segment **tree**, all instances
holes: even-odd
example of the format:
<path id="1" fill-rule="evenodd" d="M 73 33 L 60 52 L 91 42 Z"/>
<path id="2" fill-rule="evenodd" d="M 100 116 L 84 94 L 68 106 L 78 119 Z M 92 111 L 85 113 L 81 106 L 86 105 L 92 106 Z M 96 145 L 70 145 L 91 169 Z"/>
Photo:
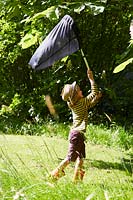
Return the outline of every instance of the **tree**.
<path id="1" fill-rule="evenodd" d="M 43 71 L 35 73 L 28 65 L 29 60 L 31 56 L 40 43 L 57 23 L 65 14 L 70 14 L 75 21 L 80 31 L 81 44 L 91 68 L 95 73 L 97 82 L 104 91 L 104 99 L 100 106 L 101 112 L 105 113 L 110 116 L 117 109 L 115 120 L 119 121 L 119 116 L 122 112 L 123 104 L 125 104 L 130 107 L 125 97 L 119 101 L 123 103 L 119 106 L 116 99 L 122 95 L 117 93 L 119 85 L 118 76 L 113 74 L 113 70 L 117 64 L 121 54 L 125 51 L 129 38 L 128 29 L 129 31 L 129 23 L 131 19 L 131 12 L 132 6 L 130 0 L 121 1 L 123 0 L 98 1 L 94 0 L 88 2 L 84 1 L 71 1 L 69 0 L 64 3 L 59 0 L 53 2 L 52 0 L 46 2 L 44 1 L 31 0 L 23 1 L 7 0 L 1 2 L 2 11 L 0 15 L 1 36 L 0 45 L 0 66 L 1 78 L 0 82 L 2 89 L 0 94 L 1 100 L 1 105 L 5 105 L 10 106 L 14 99 L 18 98 L 21 101 L 14 101 L 20 103 L 11 109 L 15 109 L 15 116 L 21 116 L 22 120 L 32 118 L 38 115 L 41 116 L 47 116 L 48 112 L 42 96 L 49 93 L 53 98 L 53 101 L 56 106 L 59 113 L 66 115 L 65 104 L 61 103 L 60 106 L 61 99 L 59 95 L 61 88 L 65 83 L 74 81 L 76 79 L 83 89 L 86 91 L 85 84 L 87 88 L 88 81 L 86 77 L 86 69 L 80 52 L 78 52 L 61 61 L 57 62 L 54 66 Z M 31 110 L 34 111 L 34 115 L 30 113 Z M 128 109 L 124 107 L 124 112 Z"/>

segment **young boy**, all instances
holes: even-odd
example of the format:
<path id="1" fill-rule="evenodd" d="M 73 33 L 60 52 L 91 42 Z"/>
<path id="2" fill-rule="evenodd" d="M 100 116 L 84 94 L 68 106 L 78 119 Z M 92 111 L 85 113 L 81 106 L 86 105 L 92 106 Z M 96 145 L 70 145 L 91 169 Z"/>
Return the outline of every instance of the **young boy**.
<path id="1" fill-rule="evenodd" d="M 84 134 L 85 134 L 88 121 L 88 109 L 96 105 L 97 101 L 98 102 L 102 95 L 101 94 L 98 90 L 94 80 L 92 71 L 88 69 L 87 73 L 91 86 L 91 92 L 88 96 L 84 97 L 83 96 L 82 91 L 81 91 L 79 86 L 74 82 L 71 84 L 66 84 L 63 89 L 61 95 L 63 100 L 67 102 L 68 106 L 71 110 L 73 118 L 73 125 L 70 131 L 69 136 L 69 145 L 68 154 L 66 158 L 61 162 L 57 168 L 50 173 L 51 176 L 55 179 L 57 179 L 65 175 L 64 169 L 65 169 L 67 165 L 71 162 L 75 162 L 76 161 L 74 172 L 73 181 L 82 180 L 85 172 L 83 169 L 83 158 L 85 158 L 85 138 Z"/>

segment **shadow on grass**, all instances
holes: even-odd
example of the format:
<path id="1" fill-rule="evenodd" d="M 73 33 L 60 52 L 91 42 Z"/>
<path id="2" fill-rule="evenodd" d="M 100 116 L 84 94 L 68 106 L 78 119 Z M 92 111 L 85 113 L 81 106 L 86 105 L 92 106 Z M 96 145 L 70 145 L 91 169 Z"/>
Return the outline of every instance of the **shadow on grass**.
<path id="1" fill-rule="evenodd" d="M 94 160 L 86 159 L 87 163 L 88 161 L 90 166 L 91 164 L 91 167 L 95 167 L 101 169 L 107 169 L 109 170 L 114 169 L 118 170 L 125 171 L 130 175 L 132 175 L 133 171 L 133 158 L 129 159 L 127 159 L 123 158 L 122 160 L 121 158 L 121 163 L 113 162 L 106 162 L 102 160 Z"/>

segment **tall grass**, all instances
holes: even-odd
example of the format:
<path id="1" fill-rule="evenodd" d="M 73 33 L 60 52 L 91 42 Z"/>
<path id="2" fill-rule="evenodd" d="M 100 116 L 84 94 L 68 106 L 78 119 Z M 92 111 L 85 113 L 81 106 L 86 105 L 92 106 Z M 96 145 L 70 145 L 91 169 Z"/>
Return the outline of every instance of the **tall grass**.
<path id="1" fill-rule="evenodd" d="M 5 200 L 5 199 L 20 200 L 70 200 L 87 200 L 91 199 L 100 200 L 132 200 L 133 193 L 132 182 L 132 172 L 133 168 L 132 163 L 132 154 L 124 150 L 125 149 L 110 148 L 105 145 L 93 144 L 89 142 L 86 143 L 86 147 L 87 157 L 85 161 L 84 166 L 86 172 L 84 180 L 82 183 L 72 184 L 72 178 L 74 167 L 72 163 L 66 170 L 66 176 L 62 178 L 57 182 L 52 181 L 48 176 L 48 172 L 55 168 L 60 161 L 64 158 L 67 152 L 67 140 L 61 137 L 53 136 L 53 129 L 51 133 L 52 137 L 49 137 L 45 135 L 39 136 L 29 136 L 25 135 L 21 136 L 5 135 L 0 136 L 1 145 L 0 154 L 0 185 L 0 199 Z M 93 132 L 97 132 L 97 128 Z M 106 140 L 104 138 L 101 143 Z M 100 133 L 102 128 L 98 131 Z M 89 133 L 88 129 L 87 133 Z"/>
<path id="2" fill-rule="evenodd" d="M 99 125 L 99 126 L 91 124 L 88 126 L 87 133 L 87 138 L 92 142 L 95 144 L 103 144 L 108 146 L 119 147 L 126 149 L 128 149 L 132 148 L 133 140 L 133 135 L 129 132 L 131 131 L 126 131 L 124 127 L 118 126 L 114 124 L 109 128 L 108 128 L 104 125 Z"/>
<path id="3" fill-rule="evenodd" d="M 109 128 L 103 125 L 100 126 L 91 124 L 87 127 L 86 138 L 86 147 L 87 157 L 84 166 L 86 173 L 83 183 L 73 184 L 71 180 L 72 178 L 74 165 L 72 163 L 66 170 L 66 176 L 62 178 L 57 182 L 54 182 L 47 176 L 50 170 L 54 169 L 62 159 L 66 156 L 68 143 L 67 140 L 70 127 L 70 124 L 49 122 L 44 124 L 36 124 L 26 123 L 10 126 L 4 126 L 4 135 L 1 131 L 0 140 L 0 199 L 4 200 L 8 199 L 17 200 L 67 200 L 88 200 L 92 199 L 97 200 L 132 200 L 133 194 L 132 180 L 133 166 L 133 151 L 132 146 L 133 142 L 133 138 L 132 134 L 121 127 L 114 124 Z"/>
<path id="4" fill-rule="evenodd" d="M 130 130 L 125 130 L 125 128 L 117 125 L 115 123 L 108 127 L 102 124 L 101 125 L 97 125 L 89 124 L 87 129 L 86 138 L 91 142 L 95 144 L 103 144 L 109 146 L 118 146 L 123 148 L 128 149 L 132 148 L 133 141 L 132 128 L 128 129 Z M 65 123 L 58 123 L 51 121 L 52 122 L 48 121 L 50 122 L 31 124 L 33 123 L 28 122 L 22 123 L 18 123 L 14 122 L 14 123 L 15 124 L 11 123 L 0 122 L 0 133 L 18 135 L 34 135 L 39 136 L 44 135 L 52 137 L 52 136 L 56 136 L 61 137 L 67 140 L 70 127 L 70 125 Z"/>

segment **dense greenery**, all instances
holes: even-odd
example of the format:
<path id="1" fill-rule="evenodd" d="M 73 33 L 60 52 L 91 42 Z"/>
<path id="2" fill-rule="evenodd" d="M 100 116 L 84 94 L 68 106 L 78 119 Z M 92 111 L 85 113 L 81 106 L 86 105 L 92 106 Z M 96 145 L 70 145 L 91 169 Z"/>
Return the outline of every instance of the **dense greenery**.
<path id="1" fill-rule="evenodd" d="M 90 121 L 97 123 L 111 123 L 116 122 L 127 127 L 131 125 L 132 121 L 132 107 L 133 91 L 132 87 L 133 77 L 132 64 L 130 64 L 122 71 L 116 74 L 112 73 L 116 66 L 127 59 L 122 56 L 126 54 L 130 39 L 129 30 L 130 23 L 132 16 L 132 0 L 110 0 L 74 1 L 68 0 L 64 2 L 60 0 L 39 1 L 37 0 L 24 0 L 20 1 L 12 0 L 1 0 L 0 26 L 1 30 L 0 35 L 0 96 L 0 104 L 1 108 L 0 113 L 0 119 L 4 123 L 9 123 L 19 117 L 19 123 L 24 121 L 31 122 L 41 122 L 51 117 L 44 101 L 44 95 L 49 94 L 52 98 L 53 102 L 58 113 L 61 121 L 66 121 L 71 117 L 67 110 L 67 106 L 61 99 L 60 95 L 61 89 L 65 83 L 71 82 L 77 80 L 83 90 L 84 94 L 87 92 L 89 83 L 86 77 L 86 68 L 81 55 L 80 51 L 70 56 L 65 60 L 56 62 L 55 65 L 45 70 L 37 72 L 33 71 L 28 65 L 29 60 L 37 47 L 50 31 L 65 14 L 70 14 L 75 21 L 80 31 L 80 38 L 81 44 L 91 68 L 94 72 L 96 81 L 103 92 L 103 98 L 100 104 L 90 112 Z"/>

